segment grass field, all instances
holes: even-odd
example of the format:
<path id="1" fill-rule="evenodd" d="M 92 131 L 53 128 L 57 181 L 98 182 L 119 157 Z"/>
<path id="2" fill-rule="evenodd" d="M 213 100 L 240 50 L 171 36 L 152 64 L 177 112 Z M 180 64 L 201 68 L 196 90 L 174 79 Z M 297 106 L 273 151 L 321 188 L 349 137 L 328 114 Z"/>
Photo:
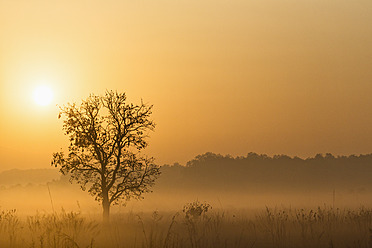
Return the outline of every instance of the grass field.
<path id="1" fill-rule="evenodd" d="M 18 216 L 16 210 L 5 210 L 0 213 L 0 247 L 43 247 L 47 248 L 58 247 L 116 247 L 141 247 L 145 248 L 166 247 L 190 247 L 194 248 L 215 247 L 340 247 L 372 247 L 371 229 L 372 225 L 372 210 L 364 208 L 354 209 L 335 209 L 325 206 L 314 209 L 268 208 L 254 211 L 232 210 L 211 210 L 199 216 L 187 218 L 184 212 L 180 211 L 175 213 L 166 212 L 138 213 L 133 212 L 113 215 L 109 224 L 99 221 L 99 217 L 85 216 L 77 212 L 68 212 L 62 211 L 53 214 L 39 213 L 32 216 Z"/>

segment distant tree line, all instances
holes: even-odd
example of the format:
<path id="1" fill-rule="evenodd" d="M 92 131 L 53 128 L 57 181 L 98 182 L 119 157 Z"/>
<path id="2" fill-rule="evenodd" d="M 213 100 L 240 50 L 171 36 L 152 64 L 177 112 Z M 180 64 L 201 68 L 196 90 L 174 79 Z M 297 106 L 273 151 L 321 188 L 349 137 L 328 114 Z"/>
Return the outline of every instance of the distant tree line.
<path id="1" fill-rule="evenodd" d="M 230 155 L 223 155 L 209 152 L 197 156 L 184 165 L 177 163 L 170 165 L 166 164 L 160 167 L 161 175 L 158 180 L 153 189 L 154 193 L 176 193 L 190 191 L 211 191 L 245 193 L 259 193 L 281 191 L 285 190 L 293 192 L 316 191 L 323 191 L 332 192 L 333 189 L 342 190 L 372 191 L 372 154 L 343 156 L 335 156 L 329 153 L 316 155 L 305 159 L 297 157 L 292 157 L 285 155 L 279 155 L 269 156 L 265 154 L 249 153 L 245 156 L 240 156 L 234 157 Z M 67 183 L 67 179 L 61 178 L 60 183 Z"/>
<path id="2" fill-rule="evenodd" d="M 304 159 L 297 157 L 292 157 L 285 155 L 279 155 L 269 156 L 265 154 L 249 153 L 245 156 L 240 156 L 234 157 L 230 155 L 222 155 L 209 152 L 198 156 L 193 159 L 183 166 L 178 163 L 171 165 L 165 165 L 160 168 L 163 174 L 159 181 L 157 187 L 169 188 L 171 187 L 176 190 L 172 185 L 176 185 L 176 189 L 206 189 L 244 191 L 253 191 L 280 190 L 287 189 L 292 191 L 301 190 L 320 190 L 336 188 L 339 189 L 348 189 L 357 188 L 361 190 L 369 188 L 372 188 L 372 154 L 343 156 L 335 156 L 329 153 L 323 154 L 318 154 L 313 157 Z"/>

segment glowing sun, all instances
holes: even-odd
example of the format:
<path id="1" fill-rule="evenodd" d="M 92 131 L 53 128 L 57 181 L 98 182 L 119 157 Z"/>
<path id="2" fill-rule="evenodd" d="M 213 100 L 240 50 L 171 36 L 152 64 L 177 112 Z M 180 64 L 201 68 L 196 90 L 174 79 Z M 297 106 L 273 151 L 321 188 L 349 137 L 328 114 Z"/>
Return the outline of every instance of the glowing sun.
<path id="1" fill-rule="evenodd" d="M 33 92 L 33 98 L 36 104 L 41 105 L 39 106 L 44 106 L 48 105 L 52 102 L 53 98 L 53 92 L 51 88 L 47 86 L 39 86 L 35 88 Z"/>

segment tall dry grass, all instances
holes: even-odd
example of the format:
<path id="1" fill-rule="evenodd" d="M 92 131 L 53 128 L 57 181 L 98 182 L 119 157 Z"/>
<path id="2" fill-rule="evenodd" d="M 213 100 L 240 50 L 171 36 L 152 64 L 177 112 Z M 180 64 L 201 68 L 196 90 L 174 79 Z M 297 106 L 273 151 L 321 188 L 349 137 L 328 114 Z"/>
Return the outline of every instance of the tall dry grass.
<path id="1" fill-rule="evenodd" d="M 158 248 L 192 247 L 190 248 L 249 247 L 326 247 L 372 247 L 371 229 L 372 225 L 372 210 L 363 207 L 356 209 L 340 209 L 323 206 L 316 209 L 268 208 L 254 212 L 227 210 L 213 210 L 190 219 L 181 211 L 174 213 L 156 211 L 152 213 L 137 213 L 133 212 L 113 215 L 110 224 L 101 223 L 98 218 L 84 216 L 80 213 L 62 211 L 53 214 L 39 213 L 32 216 L 18 216 L 15 210 L 4 210 L 0 212 L 0 247 L 60 248 L 75 247 L 75 248 L 112 247 L 119 248 L 124 247 Z"/>

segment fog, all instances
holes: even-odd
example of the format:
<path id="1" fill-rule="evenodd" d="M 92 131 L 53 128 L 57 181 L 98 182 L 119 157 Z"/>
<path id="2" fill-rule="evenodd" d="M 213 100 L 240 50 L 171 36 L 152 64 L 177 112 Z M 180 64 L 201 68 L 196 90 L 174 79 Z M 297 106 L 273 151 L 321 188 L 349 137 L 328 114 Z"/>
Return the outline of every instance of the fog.
<path id="1" fill-rule="evenodd" d="M 184 165 L 176 163 L 161 166 L 161 176 L 155 183 L 151 193 L 144 194 L 142 200 L 131 200 L 112 207 L 112 213 L 165 211 L 180 212 L 185 204 L 193 201 L 208 202 L 214 209 L 229 210 L 255 210 L 267 207 L 282 207 L 315 208 L 319 206 L 326 206 L 338 208 L 356 208 L 362 206 L 367 207 L 372 206 L 372 155 L 367 155 L 336 157 L 330 154 L 320 155 L 306 159 L 281 155 L 271 157 L 252 153 L 245 156 L 236 157 L 211 153 L 207 153 L 198 156 Z M 33 214 L 39 211 L 51 213 L 62 209 L 100 216 L 102 210 L 100 205 L 87 191 L 82 191 L 78 185 L 69 182 L 68 176 L 62 176 L 55 168 L 49 169 L 19 170 L 3 171 L 0 175 L 1 188 L 0 193 L 0 206 L 5 209 L 16 209 L 19 214 Z"/>

